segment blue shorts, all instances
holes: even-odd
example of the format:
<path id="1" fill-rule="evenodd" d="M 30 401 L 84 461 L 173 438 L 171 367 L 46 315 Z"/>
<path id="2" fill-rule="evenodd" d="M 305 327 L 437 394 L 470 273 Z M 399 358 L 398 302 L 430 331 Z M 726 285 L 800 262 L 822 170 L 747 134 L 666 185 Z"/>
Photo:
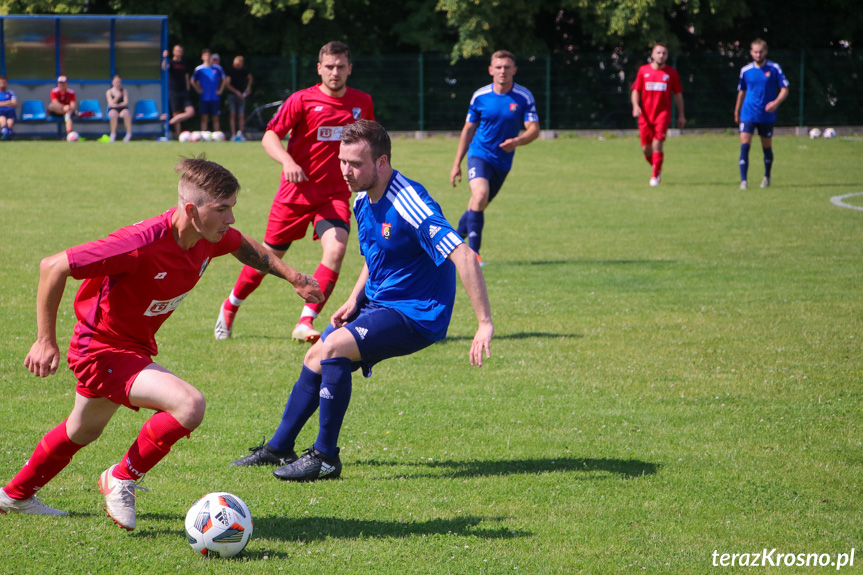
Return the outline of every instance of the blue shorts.
<path id="1" fill-rule="evenodd" d="M 199 113 L 202 115 L 213 115 L 218 116 L 220 113 L 221 105 L 220 100 L 206 101 L 199 101 Z"/>
<path id="2" fill-rule="evenodd" d="M 361 368 L 365 377 L 370 377 L 373 365 L 385 359 L 412 354 L 435 343 L 418 332 L 412 321 L 399 311 L 373 304 L 363 294 L 359 302 L 357 311 L 349 317 L 349 322 L 343 327 L 351 332 L 356 342 L 362 359 L 351 366 L 353 370 Z M 322 334 L 320 339 L 324 340 L 336 329 L 330 323 Z"/>
<path id="3" fill-rule="evenodd" d="M 13 107 L 13 109 L 4 109 L 0 108 L 0 116 L 7 118 L 7 119 L 16 120 L 16 111 Z"/>
<path id="4" fill-rule="evenodd" d="M 483 178 L 489 181 L 489 202 L 495 197 L 500 190 L 508 174 L 508 170 L 503 170 L 496 167 L 482 158 L 469 156 L 467 160 L 468 176 L 469 181 L 475 178 Z"/>
<path id="5" fill-rule="evenodd" d="M 772 138 L 774 123 L 762 122 L 752 122 L 744 121 L 739 123 L 739 133 L 745 133 L 754 134 L 757 128 L 758 135 L 763 138 Z"/>

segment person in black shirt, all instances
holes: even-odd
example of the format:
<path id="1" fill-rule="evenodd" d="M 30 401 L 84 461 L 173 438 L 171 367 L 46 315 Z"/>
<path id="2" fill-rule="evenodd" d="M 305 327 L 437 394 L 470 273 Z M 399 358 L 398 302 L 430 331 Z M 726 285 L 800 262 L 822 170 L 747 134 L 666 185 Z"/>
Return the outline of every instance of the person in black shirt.
<path id="1" fill-rule="evenodd" d="M 162 68 L 168 71 L 169 87 L 169 99 L 172 116 L 169 123 L 174 129 L 175 135 L 179 137 L 182 122 L 192 118 L 195 113 L 190 94 L 190 79 L 189 66 L 183 61 L 183 47 L 178 44 L 173 47 L 172 58 L 168 60 L 168 51 L 164 50 Z"/>
<path id="2" fill-rule="evenodd" d="M 245 127 L 245 100 L 251 92 L 253 77 L 244 65 L 244 56 L 238 55 L 234 59 L 231 67 L 224 69 L 229 81 L 227 85 L 230 115 L 231 140 L 241 142 L 246 140 L 242 133 Z"/>

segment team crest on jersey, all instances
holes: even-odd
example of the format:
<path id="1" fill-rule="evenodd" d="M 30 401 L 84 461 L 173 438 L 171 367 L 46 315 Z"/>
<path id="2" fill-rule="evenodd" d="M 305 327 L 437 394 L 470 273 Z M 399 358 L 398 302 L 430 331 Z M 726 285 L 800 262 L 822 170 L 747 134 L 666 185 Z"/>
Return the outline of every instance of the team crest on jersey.
<path id="1" fill-rule="evenodd" d="M 153 300 L 149 305 L 147 309 L 144 313 L 145 316 L 156 316 L 170 313 L 176 309 L 189 292 L 188 292 L 170 300 Z"/>
<path id="2" fill-rule="evenodd" d="M 382 235 L 384 239 L 388 240 L 391 238 L 392 224 L 388 223 L 383 223 L 382 226 Z"/>
<path id="3" fill-rule="evenodd" d="M 516 112 L 518 109 L 518 104 L 513 102 L 514 103 L 510 103 L 509 108 L 511 112 Z"/>
<path id="4" fill-rule="evenodd" d="M 361 108 L 356 107 L 352 109 L 353 118 L 356 120 L 361 118 L 362 112 Z"/>
<path id="5" fill-rule="evenodd" d="M 768 70 L 766 71 L 765 72 L 765 77 L 769 78 L 771 74 L 772 73 Z"/>
<path id="6" fill-rule="evenodd" d="M 207 257 L 202 264 L 201 268 L 199 272 L 199 278 L 203 274 L 205 270 L 206 270 L 210 260 L 210 257 Z"/>
<path id="7" fill-rule="evenodd" d="M 667 75 L 663 75 L 663 81 L 668 81 L 670 77 L 670 76 L 666 74 Z"/>

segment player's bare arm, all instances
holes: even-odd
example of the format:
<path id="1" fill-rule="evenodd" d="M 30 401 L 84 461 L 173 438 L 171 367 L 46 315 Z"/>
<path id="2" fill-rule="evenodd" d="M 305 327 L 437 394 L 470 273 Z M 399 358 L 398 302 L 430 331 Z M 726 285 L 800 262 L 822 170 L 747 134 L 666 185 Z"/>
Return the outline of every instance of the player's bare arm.
<path id="1" fill-rule="evenodd" d="M 65 251 L 43 259 L 40 265 L 40 278 L 37 291 L 37 337 L 25 359 L 24 365 L 36 376 L 45 377 L 55 374 L 59 365 L 60 353 L 56 337 L 56 320 L 59 307 L 65 287 L 67 279 L 71 274 L 68 258 Z"/>
<path id="2" fill-rule="evenodd" d="M 368 265 L 364 263 L 363 267 L 352 291 L 345 303 L 341 305 L 331 317 L 331 322 L 334 327 L 338 329 L 347 323 L 348 319 L 356 310 L 358 301 L 365 288 L 369 275 Z"/>
<path id="3" fill-rule="evenodd" d="M 276 161 L 282 164 L 284 177 L 287 182 L 298 183 L 309 180 L 303 169 L 294 160 L 284 147 L 277 133 L 271 130 L 267 130 L 262 139 L 262 145 L 269 156 Z"/>
<path id="4" fill-rule="evenodd" d="M 484 356 L 490 359 L 490 342 L 494 333 L 494 329 L 487 290 L 483 275 L 474 251 L 465 244 L 461 244 L 449 254 L 449 258 L 454 264 L 474 310 L 478 323 L 478 328 L 471 344 L 469 355 L 471 365 L 482 366 Z"/>
<path id="5" fill-rule="evenodd" d="M 787 98 L 789 91 L 787 87 L 782 87 L 776 99 L 768 103 L 765 107 L 765 112 L 772 113 L 776 111 L 781 103 Z"/>
<path id="6" fill-rule="evenodd" d="M 297 294 L 307 302 L 316 303 L 323 300 L 323 294 L 316 279 L 311 275 L 301 273 L 282 261 L 254 239 L 242 234 L 242 238 L 240 248 L 232 254 L 241 262 L 259 271 L 267 273 L 286 280 L 293 285 Z"/>
<path id="7" fill-rule="evenodd" d="M 640 93 L 636 90 L 631 90 L 632 115 L 634 118 L 638 118 L 642 112 L 640 105 Z"/>
<path id="8" fill-rule="evenodd" d="M 676 94 L 674 94 L 674 101 L 677 108 L 678 113 L 677 122 L 677 127 L 680 129 L 684 129 L 686 122 L 684 111 L 683 97 L 681 92 Z"/>
<path id="9" fill-rule="evenodd" d="M 456 177 L 460 183 L 462 178 L 461 171 L 461 163 L 476 132 L 477 128 L 477 124 L 470 122 L 466 122 L 461 133 L 454 163 L 451 170 L 450 179 L 452 186 L 456 188 Z"/>
<path id="10" fill-rule="evenodd" d="M 734 111 L 734 121 L 739 124 L 740 120 L 740 113 L 742 108 L 742 104 L 745 97 L 746 91 L 739 91 L 738 93 Z"/>
<path id="11" fill-rule="evenodd" d="M 526 145 L 532 142 L 538 138 L 540 131 L 539 123 L 531 121 L 532 122 L 525 122 L 525 131 L 517 137 L 508 139 L 507 139 L 498 146 L 508 152 L 514 151 L 516 147 Z"/>

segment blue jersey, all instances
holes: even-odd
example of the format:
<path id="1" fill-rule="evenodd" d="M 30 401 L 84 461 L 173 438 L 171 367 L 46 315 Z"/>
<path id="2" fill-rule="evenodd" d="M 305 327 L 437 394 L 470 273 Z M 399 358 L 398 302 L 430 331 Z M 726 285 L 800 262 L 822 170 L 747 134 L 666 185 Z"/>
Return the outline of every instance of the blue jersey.
<path id="1" fill-rule="evenodd" d="M 517 137 L 525 122 L 538 122 L 535 99 L 529 90 L 518 84 L 513 84 L 513 88 L 508 93 L 498 94 L 493 91 L 493 85 L 489 84 L 473 93 L 466 121 L 479 124 L 468 151 L 468 157 L 481 157 L 496 167 L 508 171 L 511 167 L 515 151 L 507 152 L 498 146 L 507 139 Z"/>
<path id="2" fill-rule="evenodd" d="M 776 99 L 781 88 L 790 86 L 779 65 L 767 59 L 763 66 L 758 67 L 752 62 L 741 69 L 738 87 L 738 92 L 746 91 L 740 116 L 740 122 L 775 123 L 776 119 L 776 112 L 769 113 L 764 110 L 768 103 Z"/>
<path id="3" fill-rule="evenodd" d="M 17 100 L 15 92 L 8 89 L 4 91 L 0 91 L 0 102 L 5 102 L 11 100 Z M 6 112 L 16 110 L 13 107 L 0 104 L 0 111 Z"/>
<path id="4" fill-rule="evenodd" d="M 220 65 L 214 65 L 210 66 L 200 65 L 195 70 L 191 79 L 200 84 L 202 92 L 200 97 L 201 101 L 219 101 L 218 91 L 226 75 Z"/>
<path id="5" fill-rule="evenodd" d="M 364 293 L 370 302 L 401 312 L 416 324 L 418 331 L 431 340 L 436 341 L 444 338 L 451 318 L 455 294 L 455 266 L 447 257 L 462 241 L 444 217 L 438 204 L 419 183 L 410 180 L 394 170 L 385 192 L 378 202 L 371 203 L 366 192 L 359 192 L 354 203 L 360 249 L 370 271 Z"/>

